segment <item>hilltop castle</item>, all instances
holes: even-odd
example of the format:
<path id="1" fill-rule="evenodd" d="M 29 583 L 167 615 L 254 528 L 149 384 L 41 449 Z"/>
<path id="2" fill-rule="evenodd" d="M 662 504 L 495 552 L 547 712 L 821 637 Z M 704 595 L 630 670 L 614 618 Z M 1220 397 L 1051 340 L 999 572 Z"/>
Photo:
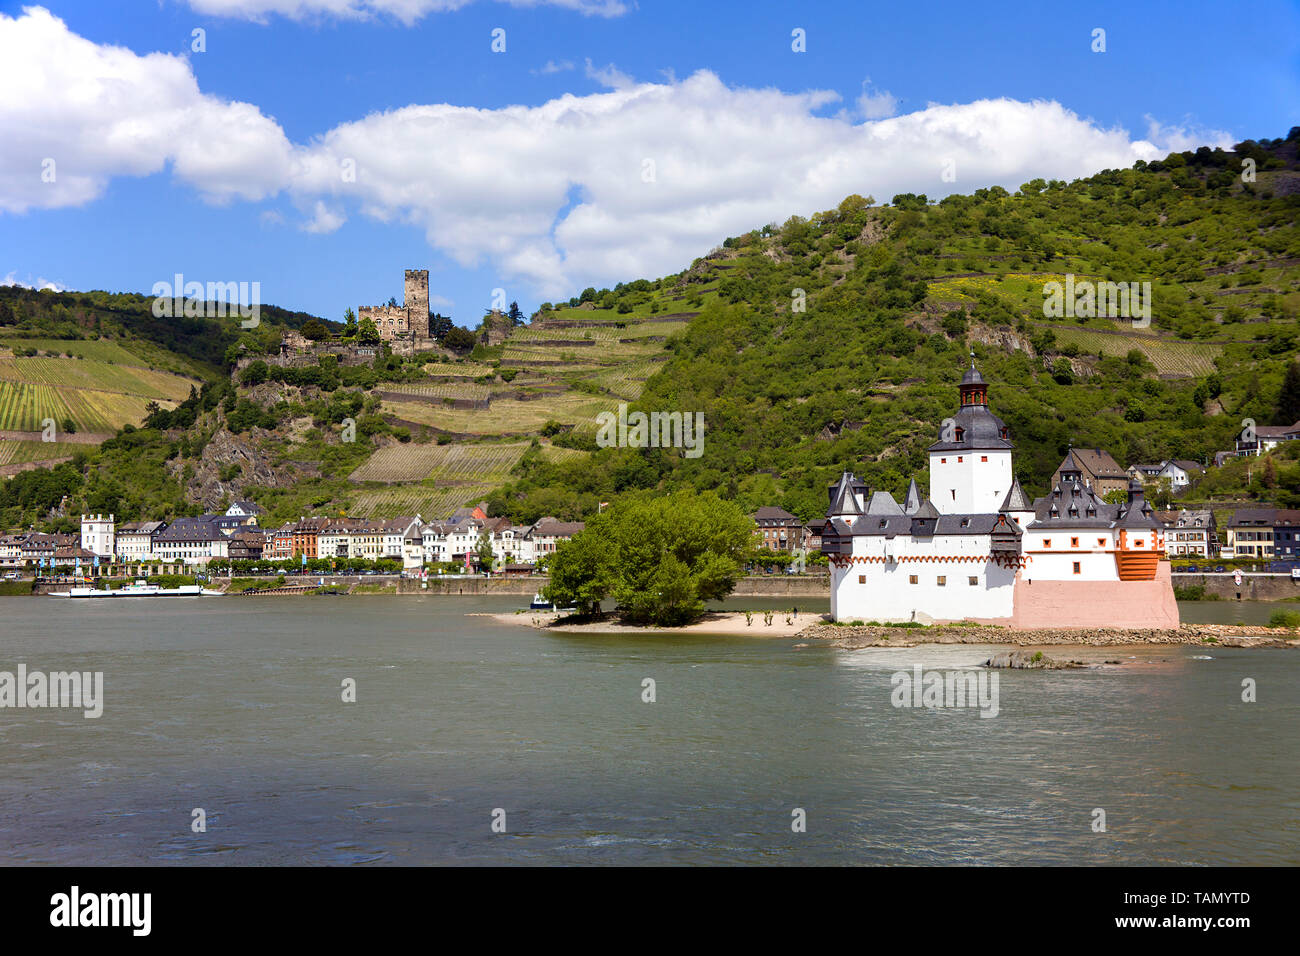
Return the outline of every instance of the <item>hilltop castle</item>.
<path id="1" fill-rule="evenodd" d="M 1175 628 L 1180 624 L 1168 563 L 1162 563 L 1163 529 L 1136 480 L 1129 485 L 1126 503 L 1105 503 L 1080 472 L 1063 472 L 1049 495 L 1030 502 L 1012 472 L 1012 443 L 1007 426 L 988 409 L 987 385 L 972 361 L 961 382 L 959 410 L 942 425 L 939 440 L 929 447 L 929 498 L 922 497 L 913 479 L 902 506 L 887 492 L 870 493 L 865 484 L 848 471 L 829 488 L 829 508 L 821 535 L 822 549 L 831 563 L 831 613 L 836 621 L 915 621 L 923 623 L 966 620 L 1024 628 L 1138 627 Z"/>
<path id="2" fill-rule="evenodd" d="M 358 306 L 358 322 L 368 318 L 373 321 L 383 339 L 390 342 L 406 339 L 429 339 L 429 294 L 428 271 L 407 269 L 404 278 L 404 305 Z"/>

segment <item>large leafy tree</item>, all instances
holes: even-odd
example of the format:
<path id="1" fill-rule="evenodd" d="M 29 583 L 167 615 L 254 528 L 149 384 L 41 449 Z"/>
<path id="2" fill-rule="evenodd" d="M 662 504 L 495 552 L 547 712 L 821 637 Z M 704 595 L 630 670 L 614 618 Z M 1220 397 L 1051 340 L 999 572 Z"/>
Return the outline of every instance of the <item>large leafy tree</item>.
<path id="1" fill-rule="evenodd" d="M 699 494 L 686 490 L 662 497 L 630 496 L 594 518 L 573 540 L 560 546 L 550 563 L 551 579 L 546 595 L 558 604 L 571 604 L 586 612 L 593 612 L 603 598 L 614 597 L 620 616 L 627 623 L 669 625 L 685 624 L 703 614 L 704 602 L 729 595 L 742 571 L 742 562 L 752 547 L 753 523 L 738 506 L 711 493 Z"/>

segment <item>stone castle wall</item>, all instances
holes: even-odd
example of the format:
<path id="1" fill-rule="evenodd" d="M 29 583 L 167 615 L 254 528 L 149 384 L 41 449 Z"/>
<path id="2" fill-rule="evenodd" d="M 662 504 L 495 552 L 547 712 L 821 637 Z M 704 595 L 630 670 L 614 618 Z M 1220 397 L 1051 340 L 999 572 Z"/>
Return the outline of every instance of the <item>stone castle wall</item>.
<path id="1" fill-rule="evenodd" d="M 427 337 L 429 333 L 429 289 L 428 278 L 429 274 L 427 270 L 408 270 L 404 273 L 404 300 L 407 316 L 407 330 L 418 337 Z"/>
<path id="2" fill-rule="evenodd" d="M 405 336 L 418 339 L 429 339 L 429 298 L 428 271 L 407 269 L 404 274 L 404 303 L 400 306 L 359 306 L 357 310 L 358 322 L 368 319 L 374 322 L 382 338 L 393 343 Z M 419 347 L 412 349 L 418 351 Z"/>

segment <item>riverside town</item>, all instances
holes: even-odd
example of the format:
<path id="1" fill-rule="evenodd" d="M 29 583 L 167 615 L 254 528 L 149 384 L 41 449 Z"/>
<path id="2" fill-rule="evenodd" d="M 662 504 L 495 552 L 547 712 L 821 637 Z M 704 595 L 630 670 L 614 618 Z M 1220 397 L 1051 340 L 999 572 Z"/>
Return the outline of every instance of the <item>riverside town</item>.
<path id="1" fill-rule="evenodd" d="M 933 924 L 937 899 L 956 899 L 1016 944 L 1194 928 L 1230 947 L 1257 925 L 1282 924 L 1263 869 L 1299 866 L 1300 584 L 1300 7 L 1262 0 L 1246 15 L 1202 1 L 1078 6 L 767 4 L 546 0 L 177 0 L 138 4 L 27 0 L 0 9 L 0 736 L 0 883 L 6 925 L 166 940 L 341 936 L 334 912 L 404 929 L 422 912 L 405 867 L 599 867 L 606 882 L 643 867 L 858 867 L 897 922 Z"/>

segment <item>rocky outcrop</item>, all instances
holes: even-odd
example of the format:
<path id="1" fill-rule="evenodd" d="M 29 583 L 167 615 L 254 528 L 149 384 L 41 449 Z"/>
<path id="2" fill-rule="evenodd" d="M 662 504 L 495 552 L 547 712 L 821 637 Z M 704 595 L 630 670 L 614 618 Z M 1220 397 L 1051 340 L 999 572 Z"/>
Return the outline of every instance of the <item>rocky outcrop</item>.
<path id="1" fill-rule="evenodd" d="M 272 457 L 261 450 L 259 438 L 273 438 L 272 434 L 256 428 L 249 438 L 234 435 L 223 427 L 218 429 L 204 448 L 186 488 L 187 497 L 208 509 L 216 509 L 225 498 L 241 498 L 246 487 L 287 487 L 301 480 L 317 477 L 320 469 L 313 463 L 293 462 L 278 466 L 272 464 Z M 183 472 L 184 465 L 178 458 L 167 464 L 177 478 Z M 231 476 L 232 466 L 239 469 Z"/>
<path id="2" fill-rule="evenodd" d="M 987 667 L 1009 669 L 1042 669 L 1049 670 L 1079 668 L 1090 666 L 1084 662 L 1073 660 L 1061 661 L 1050 657 L 1039 651 L 1032 653 L 1021 650 L 994 655 L 982 664 Z M 1106 663 L 1122 663 L 1120 660 Z"/>
<path id="3" fill-rule="evenodd" d="M 840 625 L 818 622 L 799 632 L 799 638 L 825 640 L 832 646 L 848 649 L 873 646 L 911 647 L 926 644 L 992 644 L 1025 647 L 1059 645 L 1109 646 L 1186 644 L 1208 646 L 1300 648 L 1295 632 L 1282 629 L 1248 625 L 1186 624 L 1174 629 L 1133 628 L 1105 628 L 1081 630 L 1037 628 L 1029 629 L 967 624 L 944 624 L 922 627 L 889 626 L 880 624 Z"/>

